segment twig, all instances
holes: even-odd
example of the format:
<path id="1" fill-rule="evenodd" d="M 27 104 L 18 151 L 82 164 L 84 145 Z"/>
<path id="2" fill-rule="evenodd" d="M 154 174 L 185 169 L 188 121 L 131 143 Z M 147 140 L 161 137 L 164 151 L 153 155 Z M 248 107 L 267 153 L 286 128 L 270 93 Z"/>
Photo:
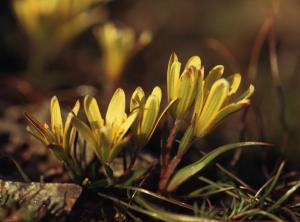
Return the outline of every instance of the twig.
<path id="1" fill-rule="evenodd" d="M 276 14 L 276 9 L 273 9 L 272 20 L 272 24 L 271 29 L 269 35 L 269 48 L 270 60 L 271 72 L 274 84 L 276 88 L 279 101 L 280 105 L 279 116 L 280 114 L 280 122 L 282 127 L 283 133 L 283 137 L 281 147 L 283 149 L 287 143 L 288 141 L 289 134 L 289 130 L 285 119 L 285 115 L 286 105 L 282 83 L 280 76 L 278 64 L 278 61 L 276 49 L 277 42 L 275 22 Z"/>

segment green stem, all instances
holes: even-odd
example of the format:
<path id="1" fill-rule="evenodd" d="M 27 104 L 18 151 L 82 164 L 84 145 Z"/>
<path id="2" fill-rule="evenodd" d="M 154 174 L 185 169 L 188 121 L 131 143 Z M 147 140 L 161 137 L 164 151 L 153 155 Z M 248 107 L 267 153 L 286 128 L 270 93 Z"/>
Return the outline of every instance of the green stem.
<path id="1" fill-rule="evenodd" d="M 161 170 L 161 175 L 159 185 L 159 191 L 160 193 L 164 192 L 170 179 L 170 178 L 177 166 L 180 162 L 183 156 L 191 145 L 191 141 L 193 137 L 193 127 L 189 127 L 186 131 L 184 135 L 181 140 L 180 145 L 177 152 L 176 156 L 169 162 L 166 168 Z"/>
<path id="2" fill-rule="evenodd" d="M 133 154 L 129 165 L 128 170 L 131 170 L 133 167 L 136 161 L 138 155 L 141 149 L 141 147 L 137 146 L 135 149 Z"/>
<path id="3" fill-rule="evenodd" d="M 173 143 L 175 139 L 177 132 L 177 131 L 179 127 L 179 122 L 177 119 L 174 123 L 174 124 L 167 139 L 166 151 L 165 152 L 163 156 L 163 162 L 162 160 L 163 165 L 162 168 L 165 169 L 169 163 L 170 159 L 171 151 L 172 151 Z"/>
<path id="4" fill-rule="evenodd" d="M 171 161 L 167 168 L 164 171 L 161 175 L 159 183 L 159 193 L 163 193 L 165 190 L 169 180 L 175 169 L 180 162 L 182 158 L 182 156 L 177 154 Z"/>

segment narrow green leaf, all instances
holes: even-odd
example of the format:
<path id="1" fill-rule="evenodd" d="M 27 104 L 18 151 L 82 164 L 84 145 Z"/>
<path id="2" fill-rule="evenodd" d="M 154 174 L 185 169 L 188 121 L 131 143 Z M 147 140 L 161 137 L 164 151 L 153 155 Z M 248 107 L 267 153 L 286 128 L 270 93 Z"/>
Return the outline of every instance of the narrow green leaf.
<path id="1" fill-rule="evenodd" d="M 230 196 L 231 196 L 238 199 L 240 197 L 234 191 L 238 190 L 237 189 L 236 187 L 232 186 L 232 184 L 228 184 L 220 182 L 215 182 L 204 177 L 199 177 L 198 179 L 203 182 L 207 183 L 208 184 L 213 187 L 212 188 L 211 191 L 205 193 L 203 194 L 202 192 L 202 196 L 206 195 L 209 196 L 208 194 L 212 195 L 212 194 L 220 192 L 224 192 Z M 201 194 L 197 190 L 189 194 L 189 197 L 193 197 L 193 194 L 195 198 L 195 196 Z M 201 189 L 200 190 L 201 192 Z"/>
<path id="2" fill-rule="evenodd" d="M 157 219 L 162 219 L 157 214 L 148 210 L 146 210 L 136 205 L 130 204 L 123 201 L 118 198 L 112 197 L 103 193 L 98 192 L 97 194 L 101 197 L 113 201 L 113 202 L 123 206 L 127 208 L 135 211 L 140 213 L 151 217 Z"/>
<path id="3" fill-rule="evenodd" d="M 272 211 L 279 207 L 282 203 L 288 199 L 300 186 L 300 182 L 297 183 L 293 186 L 280 198 L 271 206 L 266 210 L 270 212 Z"/>
<path id="4" fill-rule="evenodd" d="M 132 197 L 136 196 L 135 195 L 135 194 L 140 193 L 145 194 L 152 197 L 157 198 L 158 200 L 167 202 L 178 206 L 186 209 L 193 210 L 193 208 L 192 206 L 187 204 L 188 203 L 181 202 L 177 200 L 170 197 L 166 197 L 156 193 L 150 191 L 139 187 L 128 186 L 119 184 L 118 183 L 115 187 L 127 190 L 131 190 L 135 192 L 133 193 Z"/>
<path id="5" fill-rule="evenodd" d="M 269 195 L 273 190 L 282 172 L 283 168 L 285 164 L 285 162 L 282 162 L 279 167 L 275 175 L 272 179 L 272 183 L 268 187 L 265 192 L 262 196 L 262 197 L 258 199 L 262 202 L 263 202 L 265 198 L 267 198 Z"/>
<path id="6" fill-rule="evenodd" d="M 245 221 L 247 219 L 245 218 L 256 216 L 254 215 L 259 215 L 264 216 L 269 218 L 273 221 L 279 222 L 283 222 L 283 220 L 275 215 L 263 210 L 259 209 L 250 209 L 250 210 L 242 212 L 242 213 L 237 214 L 232 217 L 233 220 Z"/>
<path id="7" fill-rule="evenodd" d="M 183 137 L 180 142 L 180 144 L 177 152 L 180 156 L 184 155 L 190 146 L 191 141 L 193 137 L 193 134 L 194 128 L 195 127 L 191 126 L 185 131 L 185 133 Z"/>
<path id="8" fill-rule="evenodd" d="M 120 179 L 123 181 L 119 184 L 126 186 L 130 186 L 131 185 L 138 180 L 148 171 L 151 166 L 146 166 L 148 167 L 140 167 L 136 169 L 134 169 L 127 175 L 125 176 L 127 177 Z"/>
<path id="9" fill-rule="evenodd" d="M 13 162 L 17 169 L 17 170 L 22 177 L 25 183 L 26 182 L 32 182 L 32 181 L 29 177 L 25 172 L 21 166 L 18 162 L 19 161 L 16 161 L 13 157 L 9 156 L 7 156 L 8 158 L 9 159 Z"/>
<path id="10" fill-rule="evenodd" d="M 200 171 L 205 167 L 213 160 L 220 155 L 225 152 L 239 147 L 256 146 L 260 145 L 265 146 L 269 146 L 271 145 L 266 143 L 260 142 L 240 142 L 238 143 L 228 144 L 217 148 L 207 154 L 198 161 L 187 166 L 177 171 L 177 172 L 173 177 L 167 188 L 167 191 L 171 192 L 188 179 Z"/>
<path id="11" fill-rule="evenodd" d="M 140 197 L 135 198 L 135 200 L 138 204 L 151 211 L 155 213 L 159 216 L 161 220 L 165 221 L 180 222 L 215 222 L 216 220 L 199 217 L 190 216 L 176 213 L 172 213 L 158 207 L 152 204 L 151 204 Z"/>

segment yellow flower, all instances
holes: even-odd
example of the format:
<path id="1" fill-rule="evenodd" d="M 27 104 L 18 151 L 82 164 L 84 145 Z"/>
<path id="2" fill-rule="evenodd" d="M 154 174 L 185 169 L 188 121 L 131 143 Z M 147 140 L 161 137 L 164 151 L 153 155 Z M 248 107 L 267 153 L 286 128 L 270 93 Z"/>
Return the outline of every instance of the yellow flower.
<path id="1" fill-rule="evenodd" d="M 146 99 L 144 91 L 141 87 L 137 87 L 132 95 L 130 105 L 130 111 L 133 112 L 137 111 L 138 113 L 137 119 L 134 124 L 132 128 L 134 138 L 138 146 L 139 147 L 143 147 L 149 140 L 153 134 L 160 121 L 169 108 L 170 108 L 175 101 L 171 101 L 166 108 L 162 111 L 160 115 L 159 115 L 161 99 L 162 99 L 162 92 L 160 87 L 156 86 L 152 91 L 151 95 Z"/>
<path id="2" fill-rule="evenodd" d="M 80 133 L 81 133 L 86 140 L 89 145 L 93 148 L 98 158 L 105 163 L 110 163 L 118 154 L 123 146 L 128 142 L 130 137 L 125 135 L 137 117 L 136 112 L 135 112 L 128 116 L 125 111 L 125 94 L 123 90 L 119 88 L 115 92 L 110 102 L 106 113 L 105 120 L 102 117 L 96 99 L 90 96 L 86 96 L 84 100 L 84 109 L 89 122 L 90 127 L 80 120 L 76 118 L 73 118 L 72 122 Z"/>
<path id="3" fill-rule="evenodd" d="M 198 56 L 194 56 L 189 59 L 181 75 L 180 76 L 181 65 L 175 53 L 173 53 L 170 58 L 167 71 L 167 84 L 168 100 L 169 102 L 175 99 L 178 99 L 178 103 L 171 108 L 171 113 L 173 117 L 177 120 L 181 120 L 185 118 L 194 100 L 196 94 L 197 86 L 197 80 L 199 75 L 199 71 L 201 66 L 201 61 Z"/>
<path id="4" fill-rule="evenodd" d="M 26 119 L 29 123 L 27 129 L 31 134 L 53 150 L 54 153 L 60 160 L 65 161 L 64 157 L 61 155 L 68 155 L 71 147 L 74 141 L 75 131 L 74 127 L 72 127 L 71 122 L 72 116 L 78 114 L 80 107 L 79 101 L 76 102 L 72 110 L 68 115 L 64 125 L 63 124 L 59 102 L 55 95 L 51 100 L 50 106 L 51 120 L 51 127 L 50 129 L 47 123 L 42 124 L 33 117 L 26 113 L 25 114 Z"/>
<path id="5" fill-rule="evenodd" d="M 193 114 L 194 134 L 197 137 L 202 137 L 208 133 L 213 129 L 227 116 L 232 113 L 241 109 L 246 106 L 250 103 L 249 97 L 253 94 L 254 90 L 254 86 L 250 85 L 247 91 L 237 98 L 233 100 L 232 97 L 237 91 L 240 85 L 241 81 L 241 74 L 234 74 L 226 78 L 221 78 L 224 70 L 223 66 L 220 65 L 215 67 L 209 72 L 208 76 L 204 80 L 204 74 L 202 69 L 201 74 L 198 80 L 198 92 L 196 96 L 194 110 Z"/>
<path id="6" fill-rule="evenodd" d="M 125 28 L 121 29 L 116 27 L 113 23 L 108 22 L 96 30 L 95 34 L 103 51 L 103 64 L 104 72 L 107 76 L 108 81 L 112 83 L 118 80 L 123 71 L 126 64 L 132 56 L 136 53 L 146 45 L 150 43 L 152 38 L 151 33 L 147 31 L 142 32 L 136 41 L 135 33 L 131 28 Z"/>
<path id="7" fill-rule="evenodd" d="M 103 2 L 103 0 L 60 0 L 13 0 L 13 6 L 15 13 L 19 20 L 19 21 L 29 36 L 34 42 L 35 46 L 42 47 L 48 47 L 49 50 L 58 50 L 66 43 L 73 38 L 79 33 L 103 19 L 103 14 L 98 10 L 90 10 L 91 6 L 96 3 Z M 45 44 L 51 44 L 49 45 L 43 45 Z"/>

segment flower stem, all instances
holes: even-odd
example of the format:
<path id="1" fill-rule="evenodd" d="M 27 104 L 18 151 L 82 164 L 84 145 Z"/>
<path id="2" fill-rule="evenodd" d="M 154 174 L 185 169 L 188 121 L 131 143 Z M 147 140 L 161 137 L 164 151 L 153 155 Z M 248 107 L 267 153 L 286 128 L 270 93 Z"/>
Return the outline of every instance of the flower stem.
<path id="1" fill-rule="evenodd" d="M 167 184 L 169 180 L 175 169 L 180 162 L 182 158 L 183 157 L 179 154 L 177 154 L 171 161 L 167 168 L 165 169 L 161 175 L 159 185 L 159 193 L 161 193 L 165 191 Z"/>
<path id="2" fill-rule="evenodd" d="M 162 169 L 166 169 L 167 165 L 168 166 L 172 149 L 173 145 L 173 143 L 175 139 L 177 132 L 177 131 L 179 127 L 179 121 L 176 120 L 174 123 L 174 124 L 167 139 L 166 150 L 164 154 L 163 155 L 163 159 L 162 163 L 163 163 Z"/>
<path id="3" fill-rule="evenodd" d="M 159 191 L 160 193 L 164 192 L 170 179 L 170 178 L 177 166 L 180 162 L 183 156 L 191 145 L 191 141 L 193 137 L 193 128 L 191 125 L 186 131 L 181 140 L 180 145 L 178 149 L 177 153 L 170 162 L 167 163 L 166 168 L 162 168 L 161 173 L 159 185 Z"/>
<path id="4" fill-rule="evenodd" d="M 133 167 L 136 161 L 138 155 L 141 149 L 139 146 L 136 146 L 136 147 L 132 156 L 131 159 L 128 169 L 129 170 L 131 170 Z"/>

